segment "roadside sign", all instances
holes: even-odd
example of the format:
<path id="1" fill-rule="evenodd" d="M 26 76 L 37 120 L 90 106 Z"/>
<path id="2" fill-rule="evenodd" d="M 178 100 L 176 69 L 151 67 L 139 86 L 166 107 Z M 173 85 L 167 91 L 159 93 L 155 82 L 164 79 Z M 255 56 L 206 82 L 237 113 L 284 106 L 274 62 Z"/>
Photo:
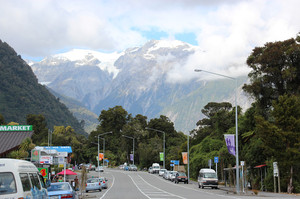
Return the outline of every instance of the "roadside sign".
<path id="1" fill-rule="evenodd" d="M 174 165 L 179 165 L 179 160 L 175 160 L 174 163 Z"/>
<path id="2" fill-rule="evenodd" d="M 174 163 L 175 160 L 172 160 L 169 162 Z"/>
<path id="3" fill-rule="evenodd" d="M 48 168 L 38 168 L 38 169 L 44 178 L 47 178 L 48 176 Z"/>
<path id="4" fill-rule="evenodd" d="M 68 152 L 57 152 L 57 155 L 60 156 L 64 157 L 68 157 Z"/>
<path id="5" fill-rule="evenodd" d="M 64 167 L 64 164 L 59 164 L 59 167 L 62 168 Z"/>
<path id="6" fill-rule="evenodd" d="M 241 166 L 244 166 L 245 164 L 245 162 L 243 161 L 241 161 Z"/>
<path id="7" fill-rule="evenodd" d="M 160 161 L 163 161 L 164 159 L 164 153 L 162 152 L 160 152 Z"/>
<path id="8" fill-rule="evenodd" d="M 59 156 L 58 159 L 58 164 L 64 164 L 65 160 L 66 159 L 62 156 Z"/>
<path id="9" fill-rule="evenodd" d="M 170 164 L 171 167 L 174 167 L 174 164 Z"/>
<path id="10" fill-rule="evenodd" d="M 40 150 L 38 150 L 32 149 L 31 152 L 31 161 L 34 162 L 39 162 L 40 154 Z"/>
<path id="11" fill-rule="evenodd" d="M 277 162 L 273 162 L 273 173 L 275 177 L 278 177 L 278 172 L 279 174 Z"/>
<path id="12" fill-rule="evenodd" d="M 219 158 L 218 157 L 214 157 L 214 163 L 218 163 Z"/>

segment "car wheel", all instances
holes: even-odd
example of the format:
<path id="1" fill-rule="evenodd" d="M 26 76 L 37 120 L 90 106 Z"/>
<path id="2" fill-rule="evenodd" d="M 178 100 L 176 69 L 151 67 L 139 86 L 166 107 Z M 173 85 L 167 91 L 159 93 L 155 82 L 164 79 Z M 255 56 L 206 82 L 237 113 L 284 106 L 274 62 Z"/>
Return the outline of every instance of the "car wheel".
<path id="1" fill-rule="evenodd" d="M 99 193 L 100 192 L 103 190 L 99 189 Z"/>
<path id="2" fill-rule="evenodd" d="M 87 189 L 86 192 L 87 193 L 88 193 Z"/>
<path id="3" fill-rule="evenodd" d="M 200 184 L 198 182 L 198 188 L 201 188 Z"/>

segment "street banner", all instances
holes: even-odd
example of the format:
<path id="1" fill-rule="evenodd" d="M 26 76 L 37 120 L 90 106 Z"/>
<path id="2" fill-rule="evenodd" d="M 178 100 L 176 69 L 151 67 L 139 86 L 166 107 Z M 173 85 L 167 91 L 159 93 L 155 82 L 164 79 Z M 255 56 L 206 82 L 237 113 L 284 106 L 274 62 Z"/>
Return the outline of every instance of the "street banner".
<path id="1" fill-rule="evenodd" d="M 133 154 L 130 154 L 130 161 L 133 161 Z"/>
<path id="2" fill-rule="evenodd" d="M 188 164 L 188 153 L 186 152 L 182 152 L 183 164 Z"/>
<path id="3" fill-rule="evenodd" d="M 160 161 L 163 161 L 164 159 L 164 153 L 162 152 L 160 152 Z"/>
<path id="4" fill-rule="evenodd" d="M 103 153 L 99 153 L 99 160 L 102 160 L 104 156 Z"/>
<path id="5" fill-rule="evenodd" d="M 227 146 L 228 150 L 229 153 L 235 156 L 236 155 L 235 142 L 235 135 L 233 134 L 224 134 L 225 141 Z"/>

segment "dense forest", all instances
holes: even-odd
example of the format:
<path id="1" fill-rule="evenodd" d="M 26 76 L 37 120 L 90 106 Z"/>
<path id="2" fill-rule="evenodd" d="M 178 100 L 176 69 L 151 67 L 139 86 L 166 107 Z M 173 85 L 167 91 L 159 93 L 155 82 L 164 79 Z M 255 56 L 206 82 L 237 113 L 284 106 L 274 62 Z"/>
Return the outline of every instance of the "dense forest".
<path id="1" fill-rule="evenodd" d="M 43 86 L 39 84 L 37 79 L 31 69 L 21 57 L 6 43 L 0 40 L 0 108 L 0 112 L 5 118 L 7 122 L 16 122 L 22 124 L 26 123 L 26 116 L 30 114 L 35 114 L 37 115 L 42 114 L 46 119 L 49 128 L 51 128 L 55 125 L 71 125 L 78 133 L 87 135 L 80 124 L 64 104 L 60 103 L 59 99 L 55 97 Z"/>
<path id="2" fill-rule="evenodd" d="M 247 60 L 247 65 L 252 69 L 249 74 L 250 82 L 242 87 L 255 101 L 248 110 L 242 110 L 238 106 L 239 159 L 244 161 L 248 180 L 254 189 L 262 189 L 261 176 L 255 166 L 266 164 L 266 174 L 263 178 L 264 190 L 273 191 L 273 162 L 277 162 L 280 170 L 281 190 L 291 193 L 300 191 L 300 90 L 300 36 L 288 40 L 268 43 L 261 47 L 254 48 Z M 160 162 L 159 153 L 163 151 L 163 132 L 165 132 L 166 140 L 166 167 L 170 170 L 170 160 L 178 160 L 182 163 L 181 152 L 187 151 L 187 135 L 176 131 L 172 122 L 165 116 L 148 120 L 147 116 L 139 115 L 133 116 L 120 106 L 116 106 L 107 110 L 102 110 L 98 118 L 99 123 L 96 130 L 90 133 L 88 139 L 78 134 L 70 125 L 60 126 L 54 126 L 53 137 L 53 145 L 71 145 L 73 150 L 72 162 L 91 162 L 96 163 L 98 135 L 108 132 L 113 133 L 100 136 L 105 139 L 106 148 L 105 155 L 111 166 L 116 166 L 125 162 L 130 162 L 129 155 L 132 151 L 132 140 L 121 135 L 129 136 L 135 138 L 135 163 L 141 168 L 148 167 L 154 162 Z M 190 174 L 192 179 L 196 179 L 199 169 L 208 167 L 208 160 L 218 156 L 219 160 L 218 177 L 223 180 L 223 168 L 230 168 L 235 166 L 235 157 L 228 152 L 224 139 L 224 134 L 235 134 L 235 107 L 227 102 L 210 102 L 200 110 L 206 117 L 197 122 L 197 129 L 189 131 L 190 141 Z M 33 124 L 37 135 L 47 133 L 46 115 L 26 115 L 26 124 Z M 32 143 L 38 145 L 46 145 L 45 141 L 38 136 L 32 136 Z M 6 118 L 0 115 L 0 122 L 4 124 Z M 161 132 L 147 130 L 147 127 L 161 131 Z M 16 158 L 16 153 L 10 155 Z"/>

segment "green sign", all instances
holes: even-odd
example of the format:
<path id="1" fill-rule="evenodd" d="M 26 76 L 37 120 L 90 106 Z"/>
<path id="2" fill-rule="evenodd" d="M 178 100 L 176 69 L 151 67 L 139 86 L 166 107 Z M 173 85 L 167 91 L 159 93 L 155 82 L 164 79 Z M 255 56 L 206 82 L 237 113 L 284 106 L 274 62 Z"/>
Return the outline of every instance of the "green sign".
<path id="1" fill-rule="evenodd" d="M 48 168 L 38 168 L 38 169 L 44 178 L 47 178 L 48 176 Z"/>
<path id="2" fill-rule="evenodd" d="M 39 162 L 40 155 L 40 151 L 38 150 L 32 149 L 31 152 L 31 161 L 34 162 Z"/>
<path id="3" fill-rule="evenodd" d="M 162 152 L 160 152 L 160 161 L 163 161 L 164 159 L 164 153 Z"/>
<path id="4" fill-rule="evenodd" d="M 31 131 L 33 130 L 32 125 L 1 125 L 0 128 L 0 132 L 3 131 Z"/>

